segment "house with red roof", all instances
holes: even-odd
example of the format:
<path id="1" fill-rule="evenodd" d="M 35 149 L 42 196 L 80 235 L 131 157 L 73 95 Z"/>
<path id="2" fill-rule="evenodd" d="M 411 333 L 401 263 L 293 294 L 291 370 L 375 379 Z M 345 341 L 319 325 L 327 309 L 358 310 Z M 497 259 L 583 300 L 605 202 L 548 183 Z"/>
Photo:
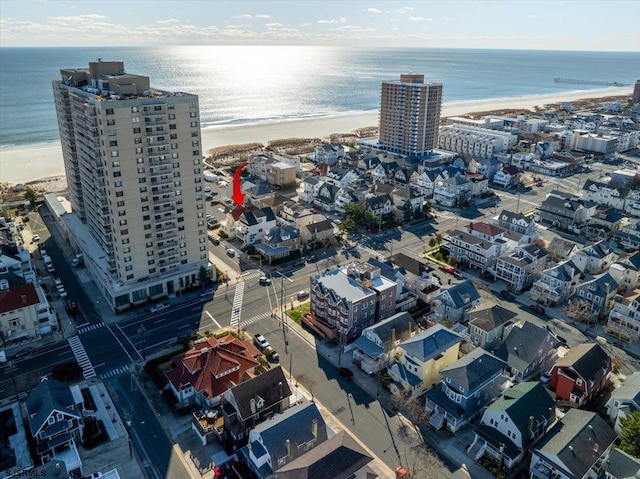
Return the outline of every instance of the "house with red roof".
<path id="1" fill-rule="evenodd" d="M 55 319 L 50 310 L 49 305 L 44 296 L 40 297 L 34 285 L 30 283 L 12 286 L 6 281 L 0 283 L 0 331 L 5 342 L 9 344 L 22 341 L 36 339 L 46 332 L 50 332 L 52 319 L 55 325 Z"/>
<path id="2" fill-rule="evenodd" d="M 517 186 L 520 182 L 521 172 L 516 166 L 509 165 L 504 167 L 494 175 L 493 184 L 504 188 L 509 188 Z"/>
<path id="3" fill-rule="evenodd" d="M 221 228 L 230 239 L 234 239 L 236 236 L 236 230 L 239 224 L 240 219 L 243 214 L 248 211 L 252 211 L 258 208 L 250 204 L 249 206 L 237 206 L 227 212 L 226 220 L 221 222 Z"/>
<path id="4" fill-rule="evenodd" d="M 222 393 L 228 389 L 254 376 L 255 368 L 259 365 L 258 358 L 262 353 L 248 340 L 242 340 L 230 335 L 219 338 L 211 337 L 196 341 L 192 349 L 173 358 L 173 367 L 166 375 L 169 382 L 169 387 L 177 401 L 176 408 L 188 407 L 196 404 L 202 407 L 211 407 L 219 404 Z"/>

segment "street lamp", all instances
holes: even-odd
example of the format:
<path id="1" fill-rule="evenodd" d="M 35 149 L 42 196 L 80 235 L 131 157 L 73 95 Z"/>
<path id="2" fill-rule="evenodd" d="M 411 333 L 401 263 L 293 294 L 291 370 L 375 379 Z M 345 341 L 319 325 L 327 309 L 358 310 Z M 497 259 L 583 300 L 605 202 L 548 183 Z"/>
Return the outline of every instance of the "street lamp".
<path id="1" fill-rule="evenodd" d="M 145 337 L 146 329 L 144 325 L 140 325 L 140 326 L 137 330 L 138 334 L 143 336 L 142 337 L 142 345 L 143 361 L 147 362 L 146 361 L 146 354 L 145 341 Z"/>

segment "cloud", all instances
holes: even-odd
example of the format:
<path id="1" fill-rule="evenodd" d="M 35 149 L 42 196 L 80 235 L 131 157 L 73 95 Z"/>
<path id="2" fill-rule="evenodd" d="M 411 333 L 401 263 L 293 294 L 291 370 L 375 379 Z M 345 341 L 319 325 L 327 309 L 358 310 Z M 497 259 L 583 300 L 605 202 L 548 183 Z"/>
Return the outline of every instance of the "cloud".
<path id="1" fill-rule="evenodd" d="M 369 8 L 366 10 L 368 13 L 377 14 L 383 13 L 382 10 L 381 10 L 374 8 Z"/>
<path id="2" fill-rule="evenodd" d="M 344 17 L 342 17 L 338 19 L 326 19 L 318 20 L 317 23 L 320 24 L 328 24 L 343 23 L 347 23 L 347 19 Z"/>
<path id="3" fill-rule="evenodd" d="M 167 19 L 165 20 L 159 20 L 155 23 L 162 24 L 167 24 L 176 23 L 180 23 L 180 20 L 176 19 Z"/>
<path id="4" fill-rule="evenodd" d="M 242 14 L 231 18 L 240 19 L 252 19 L 253 17 L 252 15 L 248 14 Z"/>
<path id="5" fill-rule="evenodd" d="M 272 16 L 268 14 L 259 14 L 255 16 L 255 18 L 259 18 L 266 19 L 272 18 Z"/>
<path id="6" fill-rule="evenodd" d="M 98 14 L 84 14 L 86 15 L 64 16 L 49 17 L 49 20 L 54 23 L 63 24 L 78 23 L 89 22 L 106 18 L 106 16 Z"/>
<path id="7" fill-rule="evenodd" d="M 285 25 L 281 23 L 267 23 L 266 22 L 265 27 L 270 28 L 275 28 L 282 27 Z"/>
<path id="8" fill-rule="evenodd" d="M 306 23 L 302 23 L 298 25 L 301 27 L 306 27 L 311 26 L 314 24 L 307 22 Z"/>
<path id="9" fill-rule="evenodd" d="M 424 17 L 416 16 L 412 16 L 408 18 L 411 21 L 423 21 L 425 20 Z"/>
<path id="10" fill-rule="evenodd" d="M 399 8 L 395 10 L 398 13 L 408 13 L 414 10 L 414 8 L 412 7 L 407 6 L 405 7 Z"/>

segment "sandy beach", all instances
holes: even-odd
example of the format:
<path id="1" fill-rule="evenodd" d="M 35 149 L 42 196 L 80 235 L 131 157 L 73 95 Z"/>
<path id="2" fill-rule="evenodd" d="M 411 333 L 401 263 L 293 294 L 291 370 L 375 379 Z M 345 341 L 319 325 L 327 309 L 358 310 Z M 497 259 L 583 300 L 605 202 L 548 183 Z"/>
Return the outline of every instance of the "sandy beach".
<path id="1" fill-rule="evenodd" d="M 202 129 L 203 153 L 214 147 L 255 142 L 266 144 L 271 140 L 295 137 L 308 137 L 325 138 L 334 133 L 349 133 L 359 128 L 376 125 L 378 121 L 378 111 L 369 113 L 323 118 L 287 121 L 254 125 Z M 0 148 L 0 181 L 15 184 L 49 180 L 45 185 L 52 191 L 60 191 L 60 184 L 66 186 L 64 179 L 64 167 L 60 142 L 20 147 Z M 520 109 L 528 109 L 553 103 L 576 101 L 582 99 L 627 95 L 632 95 L 632 89 L 628 87 L 615 87 L 606 89 L 515 98 L 483 100 L 444 104 L 441 116 L 445 117 L 465 115 L 469 113 L 493 110 Z"/>

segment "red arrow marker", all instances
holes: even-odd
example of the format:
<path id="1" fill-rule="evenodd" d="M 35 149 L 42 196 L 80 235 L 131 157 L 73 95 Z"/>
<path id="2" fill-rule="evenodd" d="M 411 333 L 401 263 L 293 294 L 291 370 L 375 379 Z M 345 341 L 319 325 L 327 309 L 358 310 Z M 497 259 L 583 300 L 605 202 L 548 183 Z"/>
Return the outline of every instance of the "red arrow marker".
<path id="1" fill-rule="evenodd" d="M 241 192 L 240 184 L 241 170 L 249 163 L 244 163 L 239 165 L 234 174 L 233 185 L 233 194 L 231 199 L 239 206 L 242 206 L 244 202 L 245 194 Z"/>

